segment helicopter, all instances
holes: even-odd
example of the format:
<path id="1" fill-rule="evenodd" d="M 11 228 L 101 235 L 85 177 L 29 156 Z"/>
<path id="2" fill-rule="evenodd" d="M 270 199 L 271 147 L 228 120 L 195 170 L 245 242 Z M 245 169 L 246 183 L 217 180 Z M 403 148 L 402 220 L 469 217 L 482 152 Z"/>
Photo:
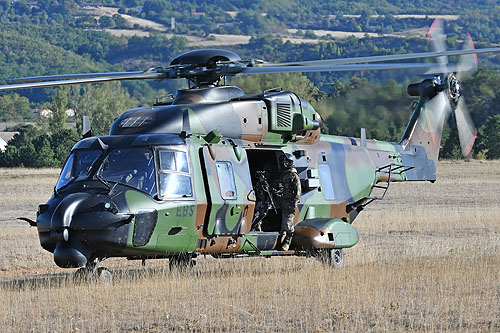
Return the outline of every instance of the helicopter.
<path id="1" fill-rule="evenodd" d="M 171 266 L 188 267 L 201 255 L 211 255 L 215 258 L 293 256 L 313 256 L 338 269 L 344 265 L 344 250 L 358 243 L 358 233 L 352 224 L 360 212 L 369 204 L 384 197 L 391 183 L 398 181 L 435 181 L 442 130 L 447 116 L 454 111 L 463 155 L 470 154 L 476 133 L 460 92 L 460 79 L 477 68 L 476 54 L 500 52 L 500 48 L 474 49 L 469 37 L 461 50 L 445 51 L 441 21 L 435 21 L 430 30 L 429 37 L 434 50 L 430 52 L 282 63 L 276 64 L 255 60 L 243 60 L 236 54 L 227 50 L 207 49 L 194 50 L 175 57 L 168 66 L 152 68 L 145 71 L 36 76 L 10 80 L 0 90 L 7 90 L 126 80 L 153 80 L 187 79 L 189 88 L 178 90 L 175 96 L 152 105 L 126 111 L 113 122 L 108 136 L 92 137 L 88 118 L 84 119 L 84 138 L 74 145 L 63 167 L 51 198 L 44 204 L 39 204 L 36 220 L 21 218 L 37 228 L 41 246 L 53 254 L 56 265 L 63 268 L 78 268 L 76 274 L 111 278 L 111 272 L 99 265 L 106 258 L 123 257 L 133 260 L 168 258 Z M 321 134 L 322 118 L 309 103 L 292 92 L 276 88 L 257 94 L 246 94 L 238 87 L 225 85 L 226 77 L 271 73 L 308 72 L 348 72 L 370 70 L 414 70 L 425 75 L 422 81 L 408 85 L 408 94 L 419 98 L 400 142 L 384 142 L 367 138 L 362 128 L 360 138 Z M 258 199 L 254 186 L 259 172 L 266 168 L 271 180 L 281 173 L 279 161 L 284 154 L 290 154 L 300 179 L 302 192 L 294 220 L 295 230 L 289 251 L 279 250 L 281 215 L 280 208 L 268 212 L 259 231 L 251 229 Z M 401 61 L 436 57 L 435 63 L 407 63 Z M 448 64 L 447 56 L 460 56 L 459 64 Z"/>

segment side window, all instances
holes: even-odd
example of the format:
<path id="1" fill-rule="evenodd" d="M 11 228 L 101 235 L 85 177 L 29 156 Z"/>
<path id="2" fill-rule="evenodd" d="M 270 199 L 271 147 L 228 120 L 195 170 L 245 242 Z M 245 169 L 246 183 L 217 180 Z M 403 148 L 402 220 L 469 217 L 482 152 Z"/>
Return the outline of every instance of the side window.
<path id="1" fill-rule="evenodd" d="M 325 200 L 335 200 L 335 196 L 334 189 L 332 181 L 332 178 L 329 165 L 325 164 L 320 164 L 319 167 L 320 178 L 322 191 Z"/>
<path id="2" fill-rule="evenodd" d="M 221 195 L 224 200 L 236 200 L 237 198 L 236 185 L 231 162 L 225 161 L 216 162 L 216 166 L 219 185 Z"/>
<path id="3" fill-rule="evenodd" d="M 160 196 L 171 198 L 192 197 L 193 195 L 191 177 L 189 173 L 189 168 L 187 154 L 185 151 L 171 150 L 162 150 L 158 150 L 159 169 L 158 176 L 159 180 Z"/>

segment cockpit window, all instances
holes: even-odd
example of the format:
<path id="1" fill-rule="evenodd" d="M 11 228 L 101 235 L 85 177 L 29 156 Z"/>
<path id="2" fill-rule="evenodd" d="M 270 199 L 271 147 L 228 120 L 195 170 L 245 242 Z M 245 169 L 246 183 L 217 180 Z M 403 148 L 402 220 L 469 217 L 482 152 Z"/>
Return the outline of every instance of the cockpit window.
<path id="1" fill-rule="evenodd" d="M 167 150 L 161 149 L 158 150 L 159 164 L 159 180 L 160 196 L 163 197 L 173 198 L 184 197 L 192 197 L 193 194 L 192 189 L 191 177 L 189 173 L 189 168 L 187 154 L 185 151 L 175 150 Z"/>
<path id="2" fill-rule="evenodd" d="M 153 151 L 148 148 L 123 148 L 111 150 L 103 161 L 101 167 L 96 175 L 109 182 L 119 183 L 136 188 L 151 195 L 156 193 L 154 165 L 154 158 Z"/>
<path id="3" fill-rule="evenodd" d="M 159 194 L 160 198 L 187 198 L 193 196 L 193 191 L 187 152 L 180 149 L 157 148 L 156 154 L 157 165 L 155 161 L 155 155 L 153 149 L 144 147 L 135 147 L 131 148 L 118 148 L 106 150 L 92 150 L 86 149 L 76 150 L 71 153 L 66 162 L 56 186 L 56 191 L 73 181 L 88 179 L 89 175 L 93 175 L 93 178 L 107 184 L 110 188 L 114 185 L 109 183 L 118 183 L 132 187 L 151 195 Z M 155 182 L 158 177 L 158 186 Z M 99 158 L 104 152 L 105 156 Z"/>
<path id="4" fill-rule="evenodd" d="M 58 181 L 56 185 L 56 191 L 73 181 L 81 180 L 86 179 L 94 164 L 102 152 L 101 150 L 76 150 L 71 153 L 66 162 L 61 173 Z"/>
<path id="5" fill-rule="evenodd" d="M 160 157 L 160 169 L 166 171 L 176 171 L 185 173 L 189 172 L 186 152 L 182 151 L 160 151 L 159 155 Z"/>

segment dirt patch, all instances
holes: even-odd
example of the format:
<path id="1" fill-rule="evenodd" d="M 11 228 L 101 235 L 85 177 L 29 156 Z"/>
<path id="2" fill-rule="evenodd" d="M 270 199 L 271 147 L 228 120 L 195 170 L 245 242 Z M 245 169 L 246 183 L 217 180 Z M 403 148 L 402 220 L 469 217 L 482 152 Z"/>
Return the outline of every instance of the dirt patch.
<path id="1" fill-rule="evenodd" d="M 313 32 L 316 36 L 321 37 L 329 36 L 333 38 L 340 39 L 344 39 L 353 36 L 357 38 L 363 38 L 367 36 L 372 37 L 405 37 L 402 32 L 402 35 L 394 34 L 382 34 L 370 32 L 351 32 L 347 31 L 327 30 L 307 30 Z M 294 35 L 297 33 L 298 29 L 287 29 L 289 34 Z M 308 40 L 317 42 L 319 40 L 309 39 Z M 293 37 L 299 40 L 301 38 Z M 289 38 L 288 36 L 284 38 Z"/>
<path id="2" fill-rule="evenodd" d="M 81 10 L 89 15 L 95 16 L 97 18 L 104 16 L 112 16 L 116 14 L 120 15 L 132 26 L 136 24 L 145 29 L 151 29 L 159 31 L 165 31 L 168 29 L 163 24 L 155 22 L 150 20 L 139 18 L 125 14 L 118 13 L 118 8 L 108 7 L 103 7 L 99 8 L 85 8 Z"/>

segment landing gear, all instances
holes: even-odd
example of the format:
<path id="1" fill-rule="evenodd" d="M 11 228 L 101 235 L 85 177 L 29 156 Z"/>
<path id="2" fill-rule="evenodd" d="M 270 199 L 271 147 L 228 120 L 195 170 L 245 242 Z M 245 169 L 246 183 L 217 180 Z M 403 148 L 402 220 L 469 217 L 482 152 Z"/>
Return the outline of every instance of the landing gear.
<path id="1" fill-rule="evenodd" d="M 196 265 L 196 263 L 193 259 L 191 255 L 187 254 L 181 254 L 169 258 L 169 267 L 171 271 L 174 270 L 179 270 L 183 271 Z"/>
<path id="2" fill-rule="evenodd" d="M 344 264 L 344 253 L 343 249 L 339 248 L 339 249 L 335 248 L 333 249 L 326 249 L 318 250 L 316 256 L 321 262 L 330 266 L 336 269 L 338 269 L 343 268 Z"/>
<path id="3" fill-rule="evenodd" d="M 113 278 L 111 272 L 106 268 L 102 267 L 98 267 L 103 258 L 102 259 L 98 259 L 94 261 L 89 261 L 85 267 L 81 267 L 74 273 L 73 280 L 78 283 L 98 280 L 100 282 L 104 284 L 110 284 Z"/>

